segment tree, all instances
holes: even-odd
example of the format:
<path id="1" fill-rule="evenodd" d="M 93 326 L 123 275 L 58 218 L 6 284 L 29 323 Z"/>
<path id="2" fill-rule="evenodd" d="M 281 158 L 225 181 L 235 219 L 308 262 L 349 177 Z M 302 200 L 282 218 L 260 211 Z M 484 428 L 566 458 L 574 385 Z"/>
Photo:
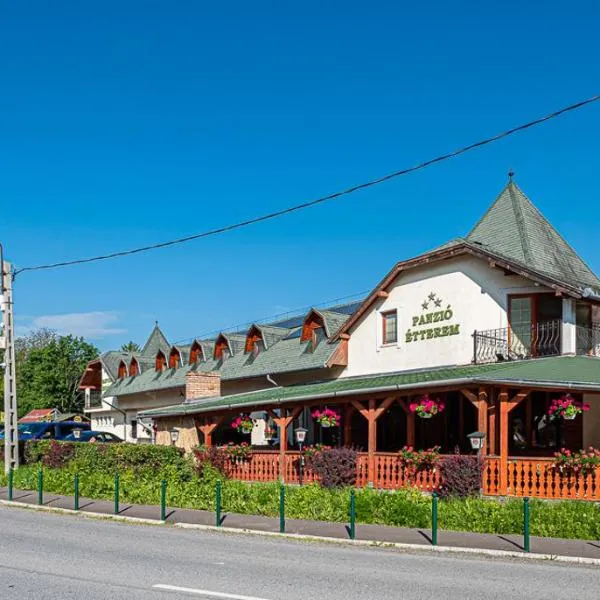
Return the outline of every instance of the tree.
<path id="1" fill-rule="evenodd" d="M 70 336 L 56 336 L 40 347 L 30 347 L 17 362 L 17 393 L 20 416 L 36 408 L 56 408 L 63 412 L 77 412 L 83 409 L 83 396 L 78 389 L 78 384 L 88 363 L 100 354 L 97 348 L 83 339 Z"/>
<path id="2" fill-rule="evenodd" d="M 139 353 L 141 350 L 140 346 L 136 343 L 132 341 L 127 342 L 129 343 L 124 344 L 120 347 L 122 352 L 131 353 Z"/>
<path id="3" fill-rule="evenodd" d="M 17 362 L 24 360 L 30 351 L 36 349 L 41 349 L 56 341 L 59 337 L 56 331 L 48 328 L 39 328 L 39 329 L 32 331 L 26 335 L 15 339 L 15 354 Z"/>

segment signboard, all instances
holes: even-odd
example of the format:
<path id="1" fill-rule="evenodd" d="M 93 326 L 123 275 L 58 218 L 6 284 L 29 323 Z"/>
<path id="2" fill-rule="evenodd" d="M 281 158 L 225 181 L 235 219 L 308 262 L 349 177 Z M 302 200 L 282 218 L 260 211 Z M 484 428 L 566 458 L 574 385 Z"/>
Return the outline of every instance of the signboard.
<path id="1" fill-rule="evenodd" d="M 445 304 L 439 296 L 432 292 L 427 297 L 421 305 L 421 313 L 413 316 L 411 320 L 411 327 L 406 331 L 405 340 L 408 343 L 427 340 L 460 334 L 460 324 L 455 322 L 455 317 L 450 304 L 444 305 Z"/>

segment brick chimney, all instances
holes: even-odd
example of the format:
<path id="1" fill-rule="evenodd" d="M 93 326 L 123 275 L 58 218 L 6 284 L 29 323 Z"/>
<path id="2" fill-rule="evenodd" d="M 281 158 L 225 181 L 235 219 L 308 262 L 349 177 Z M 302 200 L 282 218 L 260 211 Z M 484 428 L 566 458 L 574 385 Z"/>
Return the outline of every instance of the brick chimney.
<path id="1" fill-rule="evenodd" d="M 186 377 L 186 400 L 191 400 L 206 397 L 213 397 L 221 395 L 221 376 L 219 372 L 203 372 L 189 371 Z"/>

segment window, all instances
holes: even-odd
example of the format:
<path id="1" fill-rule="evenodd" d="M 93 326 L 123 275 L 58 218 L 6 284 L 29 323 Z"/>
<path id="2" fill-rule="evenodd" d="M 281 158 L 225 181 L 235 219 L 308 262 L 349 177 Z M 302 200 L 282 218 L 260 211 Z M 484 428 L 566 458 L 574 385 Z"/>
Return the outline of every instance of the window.
<path id="1" fill-rule="evenodd" d="M 313 335 L 316 329 L 323 329 L 325 332 L 323 317 L 313 310 L 309 314 L 303 323 L 301 337 L 301 342 L 309 341 L 314 339 Z"/>
<path id="2" fill-rule="evenodd" d="M 172 369 L 176 369 L 180 365 L 181 359 L 180 353 L 178 349 L 176 348 L 172 348 L 169 357 L 169 368 Z"/>
<path id="3" fill-rule="evenodd" d="M 131 422 L 131 438 L 133 439 L 137 439 L 138 435 L 137 426 L 137 421 L 136 419 L 132 419 Z"/>
<path id="4" fill-rule="evenodd" d="M 518 354 L 528 355 L 531 348 L 532 327 L 533 323 L 532 298 L 528 296 L 526 297 L 512 297 L 510 300 L 509 318 L 512 336 L 511 343 L 511 349 Z"/>
<path id="5" fill-rule="evenodd" d="M 118 377 L 119 379 L 123 379 L 128 376 L 127 375 L 127 368 L 124 361 L 119 362 L 118 373 Z"/>
<path id="6" fill-rule="evenodd" d="M 192 345 L 190 350 L 189 363 L 191 365 L 197 364 L 202 358 L 202 351 L 201 347 L 199 343 L 195 341 Z"/>
<path id="7" fill-rule="evenodd" d="M 138 362 L 136 358 L 132 358 L 130 362 L 129 371 L 131 377 L 135 376 L 139 374 L 139 366 Z"/>
<path id="8" fill-rule="evenodd" d="M 157 372 L 159 371 L 163 371 L 166 365 L 166 359 L 165 354 L 161 351 L 160 350 L 157 354 L 155 362 L 155 368 Z"/>
<path id="9" fill-rule="evenodd" d="M 226 339 L 223 335 L 220 335 L 215 344 L 214 355 L 214 359 L 218 360 L 227 358 L 230 354 L 229 345 Z"/>
<path id="10" fill-rule="evenodd" d="M 382 344 L 391 344 L 397 342 L 397 310 L 387 311 L 389 312 L 382 313 L 382 325 L 383 329 Z"/>

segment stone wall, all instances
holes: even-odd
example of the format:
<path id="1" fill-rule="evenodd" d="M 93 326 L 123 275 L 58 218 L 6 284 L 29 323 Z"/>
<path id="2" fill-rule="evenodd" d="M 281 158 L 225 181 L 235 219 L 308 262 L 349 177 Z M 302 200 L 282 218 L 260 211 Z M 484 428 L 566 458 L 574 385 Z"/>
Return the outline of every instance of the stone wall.
<path id="1" fill-rule="evenodd" d="M 186 453 L 190 453 L 193 449 L 199 445 L 199 436 L 193 418 L 188 416 L 179 416 L 175 417 L 159 417 L 155 419 L 156 427 L 156 445 L 172 445 L 171 436 L 171 431 L 175 429 L 179 432 L 178 440 L 174 445 L 179 448 L 183 448 Z"/>

